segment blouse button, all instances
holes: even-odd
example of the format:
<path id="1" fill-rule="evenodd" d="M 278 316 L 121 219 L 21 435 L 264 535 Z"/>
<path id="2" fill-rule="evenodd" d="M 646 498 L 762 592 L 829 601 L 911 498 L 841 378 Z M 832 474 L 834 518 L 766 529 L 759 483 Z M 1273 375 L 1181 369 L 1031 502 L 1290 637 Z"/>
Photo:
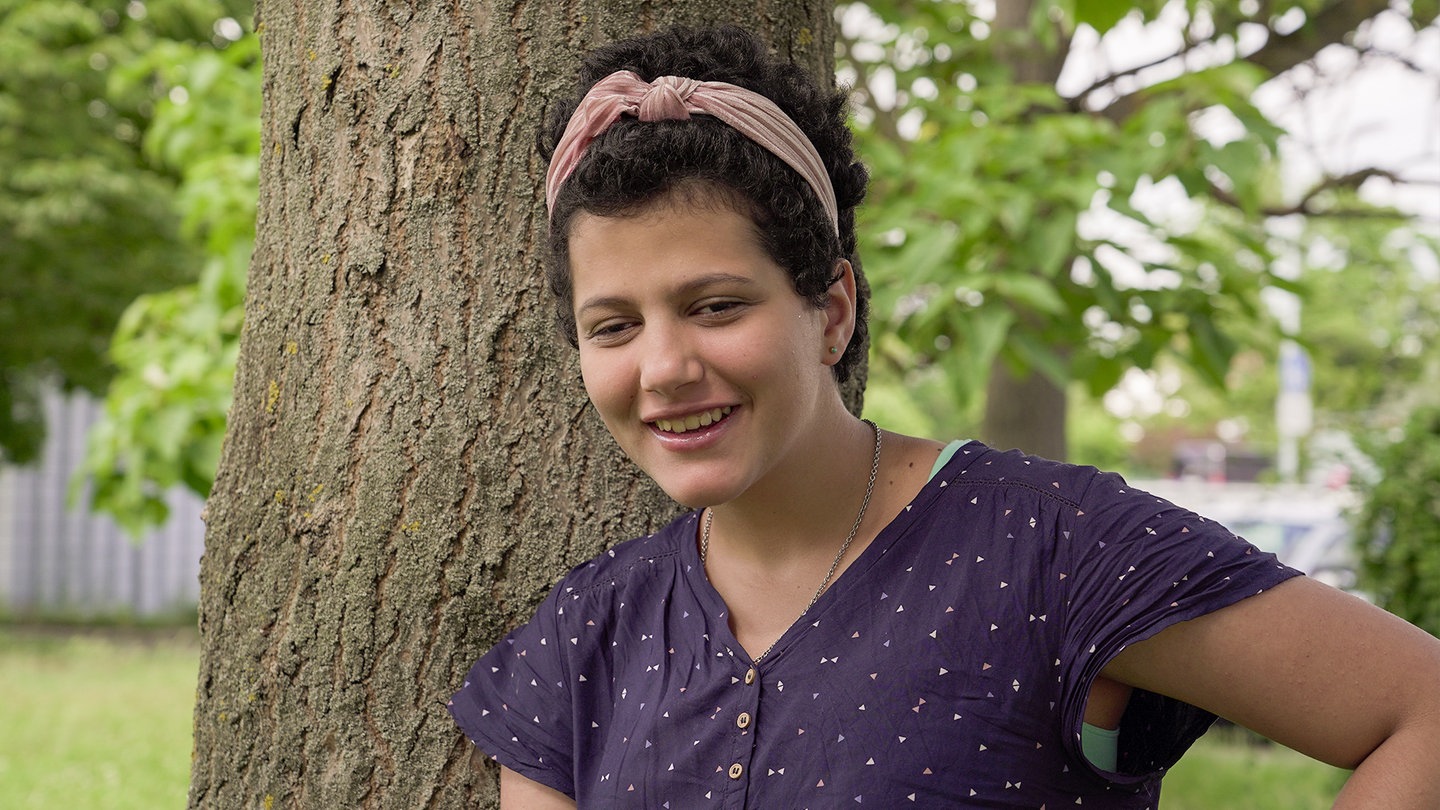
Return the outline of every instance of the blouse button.
<path id="1" fill-rule="evenodd" d="M 748 669 L 744 677 L 744 683 L 747 685 L 753 685 L 757 675 L 755 668 L 753 668 Z"/>
<path id="2" fill-rule="evenodd" d="M 751 720 L 751 715 L 746 712 L 742 712 L 737 717 L 736 723 L 738 728 L 743 729 L 747 728 L 750 724 Z"/>
<path id="3" fill-rule="evenodd" d="M 743 772 L 743 765 L 736 763 L 730 766 L 728 773 L 729 776 L 732 780 L 740 778 Z"/>

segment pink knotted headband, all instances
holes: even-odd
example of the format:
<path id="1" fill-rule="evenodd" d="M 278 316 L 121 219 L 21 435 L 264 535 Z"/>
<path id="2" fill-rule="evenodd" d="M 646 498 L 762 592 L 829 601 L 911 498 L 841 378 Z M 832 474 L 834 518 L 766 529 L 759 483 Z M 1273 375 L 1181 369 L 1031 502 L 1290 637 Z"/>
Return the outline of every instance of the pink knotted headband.
<path id="1" fill-rule="evenodd" d="M 623 115 L 634 115 L 642 121 L 688 120 L 692 113 L 707 114 L 717 118 L 780 158 L 806 180 L 818 197 L 838 235 L 838 211 L 833 187 L 821 157 L 804 133 L 774 102 L 762 95 L 733 84 L 667 76 L 646 82 L 633 72 L 625 70 L 614 72 L 591 87 L 570 119 L 554 153 L 546 177 L 547 210 L 552 214 L 560 188 L 578 165 L 589 144 Z"/>

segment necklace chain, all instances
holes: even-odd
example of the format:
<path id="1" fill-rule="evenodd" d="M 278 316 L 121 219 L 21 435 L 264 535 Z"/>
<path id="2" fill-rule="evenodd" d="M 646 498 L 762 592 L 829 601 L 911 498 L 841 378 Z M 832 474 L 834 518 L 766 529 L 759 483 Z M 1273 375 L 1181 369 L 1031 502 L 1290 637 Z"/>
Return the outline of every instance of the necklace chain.
<path id="1" fill-rule="evenodd" d="M 878 474 L 882 440 L 882 432 L 873 421 L 863 418 L 863 422 L 871 427 L 875 435 L 875 444 L 873 458 L 865 493 L 856 518 L 847 536 L 834 557 L 823 580 L 796 621 L 803 617 L 818 600 L 827 587 L 844 556 L 857 534 L 869 505 Z M 701 537 L 699 553 L 702 569 L 705 567 L 714 512 L 712 508 L 707 508 Z M 772 651 L 780 639 L 778 638 L 763 651 L 752 659 L 752 665 L 756 665 Z"/>

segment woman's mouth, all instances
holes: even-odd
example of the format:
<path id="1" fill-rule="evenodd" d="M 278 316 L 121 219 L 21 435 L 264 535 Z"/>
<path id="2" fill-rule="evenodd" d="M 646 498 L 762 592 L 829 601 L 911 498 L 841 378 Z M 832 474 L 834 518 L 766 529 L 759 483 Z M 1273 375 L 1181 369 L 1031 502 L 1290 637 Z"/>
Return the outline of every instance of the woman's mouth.
<path id="1" fill-rule="evenodd" d="M 658 419 L 653 422 L 654 427 L 663 432 L 677 434 L 681 434 L 709 426 L 722 420 L 733 411 L 733 407 L 725 406 L 679 418 L 669 419 Z"/>

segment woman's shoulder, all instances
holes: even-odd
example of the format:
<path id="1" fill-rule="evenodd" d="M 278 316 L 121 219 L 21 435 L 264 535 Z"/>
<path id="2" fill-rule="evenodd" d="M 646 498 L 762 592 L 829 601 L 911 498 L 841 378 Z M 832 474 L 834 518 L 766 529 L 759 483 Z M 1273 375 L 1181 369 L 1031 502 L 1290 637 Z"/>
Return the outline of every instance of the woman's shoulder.
<path id="1" fill-rule="evenodd" d="M 1158 519 L 1189 527 L 1186 531 L 1229 534 L 1221 525 L 1186 508 L 1130 484 L 1121 474 L 1092 466 L 1056 461 L 1015 450 L 999 451 L 977 442 L 970 442 L 962 448 L 942 472 L 949 484 L 992 489 L 1008 489 L 1012 501 L 1019 492 L 1031 492 L 1030 503 L 1047 503 L 1039 508 L 1057 512 L 1071 528 L 1080 529 L 1086 525 L 1114 532 L 1126 526 L 1142 534 L 1155 534 L 1144 526 Z"/>
<path id="2" fill-rule="evenodd" d="M 558 593 L 576 598 L 601 586 L 609 588 L 626 585 L 636 578 L 647 579 L 658 569 L 672 571 L 676 567 L 684 564 L 681 559 L 687 537 L 693 542 L 698 520 L 698 512 L 689 512 L 679 516 L 657 531 L 621 542 L 571 569 L 557 585 Z"/>
<path id="3" fill-rule="evenodd" d="M 1124 485 L 1118 474 L 1105 472 L 1093 466 L 1069 463 L 1029 454 L 1017 449 L 999 450 L 977 441 L 969 441 L 958 448 L 951 460 L 938 474 L 949 485 L 959 484 L 988 487 L 1027 489 L 1048 499 L 1076 505 L 1104 494 L 1103 488 L 1096 486 L 1097 482 L 1110 479 Z"/>

